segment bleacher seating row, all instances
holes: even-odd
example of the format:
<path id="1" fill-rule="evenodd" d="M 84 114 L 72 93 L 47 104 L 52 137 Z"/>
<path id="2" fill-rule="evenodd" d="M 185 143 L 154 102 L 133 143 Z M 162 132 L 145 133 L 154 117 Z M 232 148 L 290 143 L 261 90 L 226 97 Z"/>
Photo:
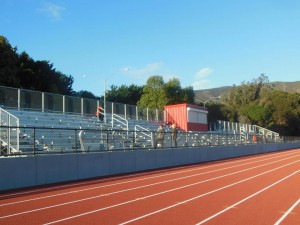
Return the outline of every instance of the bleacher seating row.
<path id="1" fill-rule="evenodd" d="M 70 114 L 53 113 L 36 111 L 31 111 L 11 109 L 7 109 L 7 111 L 18 118 L 20 129 L 19 134 L 20 152 L 25 153 L 33 152 L 37 153 L 42 152 L 62 152 L 87 151 L 108 150 L 126 148 L 133 148 L 135 144 L 133 143 L 142 142 L 138 146 L 148 147 L 151 145 L 150 141 L 143 136 L 138 136 L 133 132 L 134 128 L 137 124 L 147 126 L 147 130 L 156 129 L 157 125 L 150 122 L 130 120 L 128 122 L 128 130 L 116 122 L 112 128 L 111 116 L 107 115 L 107 124 L 102 123 L 94 116 L 86 116 Z"/>
<path id="2" fill-rule="evenodd" d="M 19 153 L 25 154 L 29 153 L 72 152 L 104 151 L 133 149 L 137 148 L 142 149 L 150 149 L 154 147 L 155 139 L 155 133 L 159 124 L 156 122 L 152 122 L 141 120 L 127 120 L 128 127 L 121 123 L 112 122 L 112 117 L 107 114 L 107 124 L 102 123 L 94 116 L 86 116 L 70 114 L 53 113 L 37 111 L 31 111 L 12 109 L 7 109 L 8 112 L 19 118 Z M 182 147 L 210 146 L 221 145 L 235 145 L 244 142 L 239 134 L 228 134 L 218 135 L 208 132 L 206 133 L 178 131 L 177 146 Z M 169 127 L 165 126 L 165 132 L 164 147 L 172 147 L 171 136 L 171 131 Z"/>
<path id="3" fill-rule="evenodd" d="M 98 130 L 102 128 L 104 124 L 100 124 L 95 117 L 85 117 L 80 115 L 68 114 L 52 113 L 36 111 L 28 111 L 24 110 L 8 109 L 7 111 L 15 116 L 19 119 L 19 123 L 20 129 L 19 134 L 20 152 L 24 153 L 31 152 L 46 152 L 77 151 L 80 147 L 78 140 L 77 132 L 74 132 L 74 129 L 78 130 L 85 129 L 91 129 Z"/>

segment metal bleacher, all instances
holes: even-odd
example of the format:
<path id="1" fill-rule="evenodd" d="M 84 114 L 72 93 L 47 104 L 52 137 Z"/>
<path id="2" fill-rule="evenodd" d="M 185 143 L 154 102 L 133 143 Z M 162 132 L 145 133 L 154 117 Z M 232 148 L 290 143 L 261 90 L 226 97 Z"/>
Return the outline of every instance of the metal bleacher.
<path id="1" fill-rule="evenodd" d="M 145 149 L 155 148 L 155 135 L 159 122 L 157 121 L 150 121 L 129 119 L 125 119 L 117 115 L 107 114 L 106 123 L 98 121 L 98 118 L 93 115 L 70 114 L 16 109 L 10 108 L 5 111 L 11 115 L 11 121 L 18 121 L 13 124 L 14 128 L 0 129 L 1 141 L 10 133 L 11 146 L 6 148 L 8 141 L 2 141 L 1 146 L 1 155 L 10 154 L 29 154 L 52 153 L 83 152 L 122 150 Z M 227 121 L 218 121 L 215 131 L 201 132 L 183 131 L 179 129 L 177 137 L 177 147 L 192 147 L 207 146 L 248 144 L 255 143 L 252 137 L 255 135 L 274 141 L 279 141 L 278 134 L 257 126 L 226 122 Z M 164 147 L 172 147 L 171 134 L 170 126 L 164 126 L 165 132 Z M 8 123 L 1 117 L 1 126 Z"/>
<path id="2" fill-rule="evenodd" d="M 32 151 L 45 152 L 69 151 L 80 150 L 78 134 L 80 130 L 87 129 L 98 130 L 103 128 L 103 124 L 99 124 L 95 116 L 87 117 L 81 115 L 69 114 L 53 113 L 37 111 L 20 110 L 12 109 L 7 109 L 7 111 L 19 119 L 19 145 L 19 151 L 23 153 Z"/>
<path id="3" fill-rule="evenodd" d="M 137 147 L 148 147 L 152 145 L 151 132 L 157 128 L 157 124 L 146 121 L 130 120 L 121 121 L 120 117 L 107 114 L 107 124 L 100 122 L 94 115 L 67 114 L 26 110 L 10 109 L 6 109 L 8 112 L 19 120 L 19 153 L 24 154 L 34 152 L 34 153 L 57 152 L 79 152 L 120 149 L 125 149 Z M 143 127 L 144 132 L 137 131 L 137 127 Z"/>

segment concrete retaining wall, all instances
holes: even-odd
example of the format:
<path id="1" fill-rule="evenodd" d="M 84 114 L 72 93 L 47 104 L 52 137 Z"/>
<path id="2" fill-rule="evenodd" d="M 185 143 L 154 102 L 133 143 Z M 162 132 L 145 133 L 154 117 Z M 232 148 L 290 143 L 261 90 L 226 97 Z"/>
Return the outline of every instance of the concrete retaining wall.
<path id="1" fill-rule="evenodd" d="M 18 157 L 6 157 L 0 158 L 0 191 L 26 187 L 49 184 L 95 177 L 134 172 L 138 171 L 155 169 L 210 161 L 263 153 L 296 148 L 300 148 L 300 142 L 296 143 L 282 143 L 262 144 L 238 146 L 223 146 L 211 147 L 189 148 L 166 149 L 162 150 L 158 149 L 127 151 L 92 153 L 68 154 L 42 155 Z"/>

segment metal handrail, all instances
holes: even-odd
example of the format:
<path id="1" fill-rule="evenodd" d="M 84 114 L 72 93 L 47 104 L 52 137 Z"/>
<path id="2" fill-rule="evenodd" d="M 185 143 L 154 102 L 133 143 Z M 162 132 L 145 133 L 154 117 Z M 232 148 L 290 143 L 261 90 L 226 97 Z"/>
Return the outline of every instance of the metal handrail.
<path id="1" fill-rule="evenodd" d="M 125 126 L 125 130 L 128 130 L 129 126 L 128 124 L 128 120 L 116 114 L 112 114 L 112 126 L 113 128 L 115 124 L 115 120 L 116 121 Z"/>
<path id="2" fill-rule="evenodd" d="M 19 134 L 20 132 L 18 126 L 19 128 L 19 120 L 18 118 L 7 111 L 1 108 L 0 109 L 0 115 L 1 125 L 7 124 L 5 125 L 9 126 L 5 128 L 1 127 L 0 128 L 0 140 L 3 146 L 7 147 L 7 151 L 10 155 L 10 153 L 15 153 L 19 151 Z M 16 127 L 14 128 L 9 128 L 11 127 Z"/>

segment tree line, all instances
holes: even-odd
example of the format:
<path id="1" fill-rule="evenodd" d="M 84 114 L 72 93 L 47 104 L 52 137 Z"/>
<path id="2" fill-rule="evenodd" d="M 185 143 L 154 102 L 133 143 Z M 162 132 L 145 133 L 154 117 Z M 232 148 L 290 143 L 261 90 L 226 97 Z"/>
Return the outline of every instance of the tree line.
<path id="1" fill-rule="evenodd" d="M 258 78 L 254 79 L 250 82 L 243 82 L 237 86 L 233 86 L 228 93 L 224 94 L 218 102 L 209 102 L 205 105 L 209 109 L 208 122 L 212 122 L 216 120 L 224 120 L 234 122 L 255 124 L 280 133 L 282 135 L 300 135 L 300 93 L 291 93 L 274 89 L 270 83 L 267 75 L 261 74 Z M 0 86 L 4 86 L 27 89 L 31 90 L 96 99 L 103 99 L 103 95 L 98 97 L 89 91 L 83 90 L 76 93 L 72 88 L 74 78 L 61 72 L 56 70 L 51 62 L 44 60 L 34 61 L 26 52 L 18 53 L 16 47 L 12 47 L 9 42 L 4 36 L 0 36 Z M 155 109 L 163 110 L 165 105 L 186 103 L 202 105 L 195 101 L 195 94 L 192 86 L 182 88 L 179 80 L 175 78 L 165 81 L 161 75 L 154 75 L 149 77 L 145 85 L 140 86 L 134 85 L 122 85 L 119 87 L 112 85 L 110 89 L 106 93 L 106 100 L 108 101 L 134 105 Z"/>
<path id="2" fill-rule="evenodd" d="M 4 36 L 0 36 L 0 85 L 4 86 L 27 89 L 67 95 L 75 94 L 72 89 L 72 85 L 74 80 L 72 76 L 64 74 L 56 70 L 50 62 L 45 60 L 39 61 L 41 60 L 36 61 L 31 58 L 26 52 L 18 53 L 16 47 L 12 47 L 8 41 Z"/>
<path id="3" fill-rule="evenodd" d="M 250 82 L 242 82 L 242 84 L 238 86 L 233 86 L 228 93 L 223 95 L 219 104 L 210 105 L 210 120 L 214 120 L 216 119 L 243 123 L 254 124 L 271 130 L 279 133 L 282 135 L 293 135 L 300 136 L 300 94 L 296 92 L 291 93 L 275 89 L 269 81 L 268 77 L 262 73 L 259 77 Z"/>

